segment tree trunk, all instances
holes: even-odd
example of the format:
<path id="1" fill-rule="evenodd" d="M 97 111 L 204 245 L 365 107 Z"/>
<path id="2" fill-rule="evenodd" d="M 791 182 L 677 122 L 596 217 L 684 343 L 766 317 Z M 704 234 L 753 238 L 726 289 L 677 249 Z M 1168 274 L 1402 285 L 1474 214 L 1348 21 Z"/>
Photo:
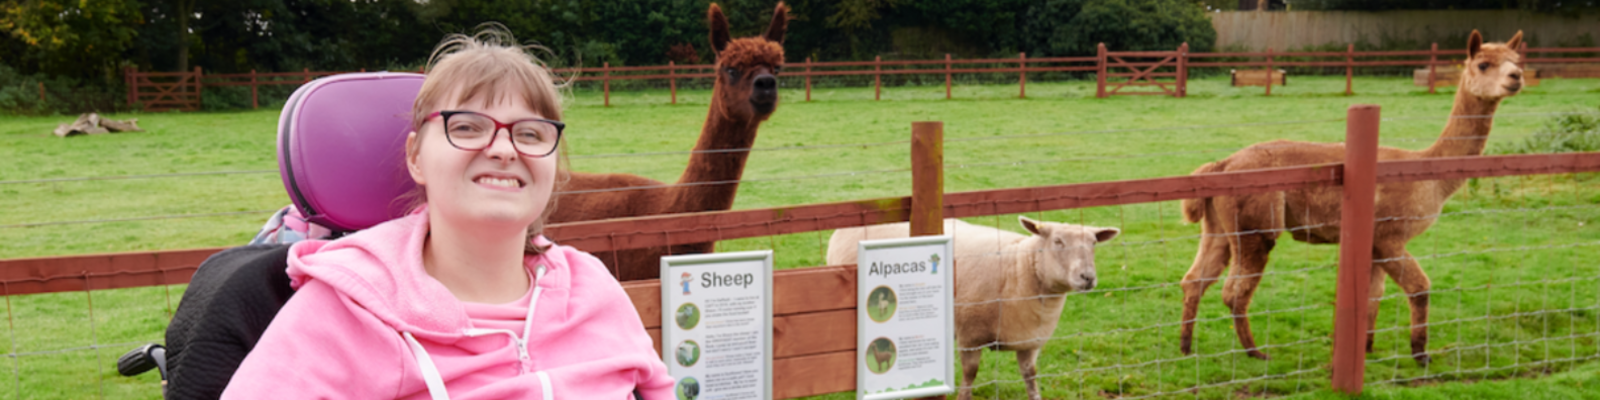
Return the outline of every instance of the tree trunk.
<path id="1" fill-rule="evenodd" d="M 190 46 L 189 41 L 191 35 L 189 31 L 189 20 L 193 12 L 194 4 L 194 0 L 178 0 L 175 7 L 178 21 L 178 40 L 177 71 L 181 72 L 189 70 L 189 50 Z"/>

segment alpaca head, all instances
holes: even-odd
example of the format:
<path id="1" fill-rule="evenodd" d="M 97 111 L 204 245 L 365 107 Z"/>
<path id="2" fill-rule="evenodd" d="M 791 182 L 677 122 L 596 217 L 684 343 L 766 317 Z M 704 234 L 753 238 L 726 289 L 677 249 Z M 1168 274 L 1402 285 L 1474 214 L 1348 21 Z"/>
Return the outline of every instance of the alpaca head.
<path id="1" fill-rule="evenodd" d="M 780 2 L 777 6 L 768 28 L 762 36 L 731 39 L 726 18 L 717 4 L 712 3 L 707 14 L 710 27 L 710 42 L 716 55 L 714 96 L 721 106 L 725 118 L 762 121 L 769 117 L 778 104 L 777 77 L 784 60 L 782 44 L 787 22 L 787 6 Z"/>
<path id="2" fill-rule="evenodd" d="M 1518 31 L 1510 40 L 1503 44 L 1495 43 L 1483 43 L 1482 35 L 1475 29 L 1468 39 L 1468 55 L 1462 77 L 1461 89 L 1481 99 L 1488 100 L 1496 100 L 1513 95 L 1519 92 L 1523 85 L 1523 70 L 1518 64 L 1521 58 L 1516 49 L 1522 44 L 1522 32 Z"/>

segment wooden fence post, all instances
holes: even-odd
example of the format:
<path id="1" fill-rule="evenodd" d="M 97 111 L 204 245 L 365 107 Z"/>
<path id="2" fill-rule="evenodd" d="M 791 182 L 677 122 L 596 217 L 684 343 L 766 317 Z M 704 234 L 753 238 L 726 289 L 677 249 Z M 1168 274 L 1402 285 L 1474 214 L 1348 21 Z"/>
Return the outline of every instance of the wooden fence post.
<path id="1" fill-rule="evenodd" d="M 675 65 L 675 61 L 669 60 L 669 77 L 671 97 L 671 104 L 676 104 L 676 79 L 675 75 L 676 70 Z"/>
<path id="2" fill-rule="evenodd" d="M 1357 104 L 1350 107 L 1347 112 L 1346 160 L 1344 165 L 1339 267 L 1337 280 L 1332 362 L 1332 385 L 1335 389 L 1352 395 L 1361 393 L 1364 377 L 1366 338 L 1369 329 L 1367 317 L 1372 269 L 1373 232 L 1375 223 L 1375 182 L 1380 115 L 1380 106 Z"/>
<path id="3" fill-rule="evenodd" d="M 806 103 L 811 101 L 811 85 L 812 60 L 809 56 L 805 60 L 805 91 Z"/>
<path id="4" fill-rule="evenodd" d="M 1107 77 L 1107 51 L 1104 43 L 1102 42 L 1097 45 L 1097 98 L 1103 98 L 1107 97 L 1105 89 Z"/>
<path id="5" fill-rule="evenodd" d="M 1435 64 L 1437 60 L 1437 56 L 1438 46 L 1436 42 L 1432 44 L 1429 56 L 1428 71 L 1428 93 L 1432 94 L 1435 93 L 1436 67 Z"/>
<path id="6" fill-rule="evenodd" d="M 1273 81 L 1274 63 L 1273 48 L 1268 47 L 1266 52 L 1267 64 L 1266 73 L 1267 71 L 1266 80 L 1266 86 L 1265 95 L 1270 97 Z"/>
<path id="7" fill-rule="evenodd" d="M 303 83 L 308 83 L 312 80 L 311 75 L 309 71 L 309 68 L 303 68 L 302 74 L 303 78 Z"/>
<path id="8" fill-rule="evenodd" d="M 1177 64 L 1177 97 L 1181 98 L 1186 97 L 1187 79 L 1187 55 L 1189 48 L 1187 42 L 1183 42 L 1178 49 Z"/>
<path id="9" fill-rule="evenodd" d="M 195 86 L 195 109 L 198 110 L 203 106 L 203 85 L 201 81 L 203 74 L 203 69 L 199 66 L 194 67 L 193 78 Z"/>
<path id="10" fill-rule="evenodd" d="M 608 62 L 604 62 L 602 72 L 603 70 L 603 84 L 604 102 L 604 106 L 609 107 L 609 80 L 610 70 Z"/>
<path id="11" fill-rule="evenodd" d="M 1022 51 L 1019 55 L 1019 98 L 1025 98 L 1026 72 L 1026 53 Z"/>
<path id="12" fill-rule="evenodd" d="M 251 73 L 251 85 L 252 107 L 254 109 L 259 108 L 258 99 L 258 91 L 257 87 L 258 83 L 257 70 L 252 68 Z"/>
<path id="13" fill-rule="evenodd" d="M 137 74 L 137 66 L 131 66 L 126 68 L 125 69 L 125 80 L 127 83 L 127 105 L 131 107 L 135 102 L 138 86 L 136 72 Z"/>
<path id="14" fill-rule="evenodd" d="M 37 85 L 38 89 L 38 93 L 39 101 L 42 104 L 46 100 L 44 84 L 41 80 Z"/>
<path id="15" fill-rule="evenodd" d="M 942 149 L 943 125 L 941 121 L 920 121 L 912 123 L 911 157 L 912 175 L 912 195 L 910 215 L 910 236 L 943 235 L 943 169 L 943 153 Z"/>
<path id="16" fill-rule="evenodd" d="M 875 56 L 874 64 L 875 94 L 875 101 L 880 100 L 881 98 L 881 56 Z"/>
<path id="17" fill-rule="evenodd" d="M 946 96 L 947 100 L 952 98 L 951 92 L 952 80 L 952 73 L 951 75 L 952 63 L 951 56 L 948 52 L 945 54 L 946 84 Z"/>
<path id="18" fill-rule="evenodd" d="M 1346 67 L 1346 71 L 1347 85 L 1345 95 L 1353 95 L 1353 89 L 1352 85 L 1353 79 L 1353 43 L 1351 44 L 1347 44 Z"/>

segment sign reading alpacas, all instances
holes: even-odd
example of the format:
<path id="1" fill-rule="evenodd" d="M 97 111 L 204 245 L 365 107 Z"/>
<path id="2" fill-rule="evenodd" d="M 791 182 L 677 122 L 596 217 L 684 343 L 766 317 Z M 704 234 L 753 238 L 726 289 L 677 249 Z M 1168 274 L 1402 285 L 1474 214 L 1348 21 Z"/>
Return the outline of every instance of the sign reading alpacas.
<path id="1" fill-rule="evenodd" d="M 954 354 L 953 291 L 952 246 L 951 235 L 860 241 L 857 256 L 858 288 L 857 399 L 869 400 L 914 398 L 952 393 L 954 389 L 954 369 L 950 354 Z"/>
<path id="2" fill-rule="evenodd" d="M 660 267 L 662 291 L 662 356 L 677 384 L 674 390 L 678 399 L 754 400 L 772 398 L 772 313 L 771 292 L 772 250 L 662 257 Z"/>

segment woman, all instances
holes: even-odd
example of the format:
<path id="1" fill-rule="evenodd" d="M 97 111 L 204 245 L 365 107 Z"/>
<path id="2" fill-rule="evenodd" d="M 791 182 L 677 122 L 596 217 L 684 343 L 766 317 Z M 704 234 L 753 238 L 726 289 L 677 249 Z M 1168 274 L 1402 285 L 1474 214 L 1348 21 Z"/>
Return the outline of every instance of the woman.
<path id="1" fill-rule="evenodd" d="M 556 188 L 565 175 L 559 162 L 562 133 L 560 94 L 551 73 L 496 24 L 472 37 L 451 34 L 436 49 L 413 111 L 413 130 L 407 138 L 407 171 L 419 187 L 418 204 L 409 215 L 337 240 L 298 242 L 290 251 L 288 272 L 297 291 L 273 321 L 231 381 L 223 398 L 630 398 L 635 392 L 650 400 L 672 398 L 672 381 L 626 294 L 598 258 L 539 236 Z"/>

